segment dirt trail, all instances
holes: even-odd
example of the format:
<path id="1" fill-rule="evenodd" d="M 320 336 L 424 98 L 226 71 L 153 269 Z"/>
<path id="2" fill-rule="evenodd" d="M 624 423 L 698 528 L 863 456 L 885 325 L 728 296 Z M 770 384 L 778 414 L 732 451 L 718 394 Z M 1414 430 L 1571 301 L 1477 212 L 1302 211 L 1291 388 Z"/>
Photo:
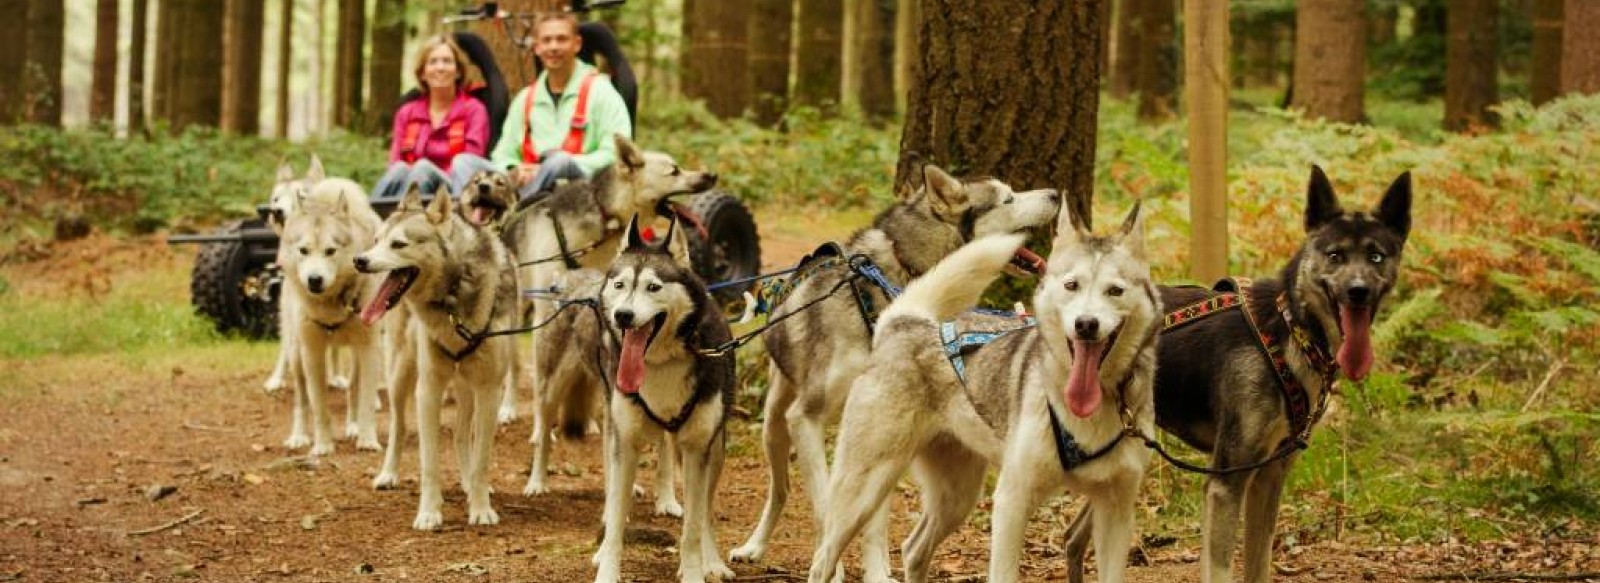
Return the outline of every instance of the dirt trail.
<path id="1" fill-rule="evenodd" d="M 410 476 L 398 491 L 375 492 L 367 484 L 382 460 L 376 453 L 356 453 L 347 441 L 326 459 L 308 461 L 277 446 L 287 432 L 289 404 L 285 395 L 265 395 L 259 387 L 271 364 L 268 346 L 251 351 L 225 346 L 166 361 L 140 362 L 114 355 L 0 360 L 0 581 L 336 581 L 357 580 L 492 581 L 585 581 L 594 575 L 590 563 L 603 505 L 599 439 L 558 444 L 553 453 L 553 492 L 537 499 L 520 496 L 530 453 L 527 416 L 500 430 L 492 479 L 501 525 L 465 528 L 463 495 L 446 489 L 446 528 L 430 534 L 410 530 L 416 498 L 414 437 L 402 468 Z M 56 249 L 52 260 L 0 268 L 10 281 L 32 278 L 22 293 L 48 295 L 70 292 L 87 273 L 111 280 L 131 270 L 160 270 L 180 279 L 187 275 L 190 250 L 171 252 L 158 244 L 102 240 Z M 1495 568 L 1494 564 L 1431 566 L 1402 560 L 1404 549 L 1372 550 L 1325 543 L 1282 554 L 1278 581 L 1399 581 L 1405 574 Z M 732 421 L 733 444 L 716 505 L 718 542 L 723 553 L 740 544 L 756 521 L 767 489 L 757 424 L 747 419 Z M 813 529 L 797 475 L 785 520 L 761 565 L 734 565 L 742 580 L 800 580 L 809 562 Z M 640 540 L 627 548 L 622 571 L 629 581 L 675 580 L 677 520 L 650 515 L 652 504 L 644 498 L 634 505 L 631 530 Z M 1197 582 L 1197 539 L 1147 549 L 1128 577 L 1135 583 Z M 988 543 L 977 518 L 944 545 L 935 563 L 936 580 L 968 580 L 985 569 Z M 1025 562 L 1027 580 L 1062 580 L 1065 566 L 1058 554 L 1062 511 L 1043 511 L 1035 519 Z M 794 229 L 768 231 L 765 242 L 770 266 L 790 262 L 819 242 L 818 226 L 798 223 Z M 906 536 L 914 492 L 904 486 L 896 502 L 895 541 Z M 262 355 L 257 361 L 233 362 L 219 356 L 243 352 Z M 176 488 L 157 501 L 148 494 L 152 485 Z M 454 482 L 453 456 L 446 454 L 446 484 Z M 74 254 L 101 259 L 76 263 L 61 258 Z M 343 411 L 343 396 L 334 398 L 337 413 Z M 859 574 L 850 555 L 852 579 Z"/>

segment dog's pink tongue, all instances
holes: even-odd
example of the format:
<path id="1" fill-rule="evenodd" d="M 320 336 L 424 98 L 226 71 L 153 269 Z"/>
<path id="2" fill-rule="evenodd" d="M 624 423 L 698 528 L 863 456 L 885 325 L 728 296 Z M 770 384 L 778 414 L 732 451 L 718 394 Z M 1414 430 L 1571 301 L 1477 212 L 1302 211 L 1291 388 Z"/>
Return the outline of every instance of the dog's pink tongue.
<path id="1" fill-rule="evenodd" d="M 1369 373 L 1374 361 L 1374 351 L 1370 340 L 1371 308 L 1340 306 L 1340 318 L 1344 339 L 1336 357 L 1339 365 L 1345 372 L 1347 378 L 1357 381 L 1361 380 Z"/>
<path id="2" fill-rule="evenodd" d="M 490 209 L 483 207 L 474 207 L 472 214 L 472 222 L 480 226 L 486 225 L 489 221 Z"/>
<path id="3" fill-rule="evenodd" d="M 363 323 L 369 326 L 375 324 L 389 309 L 388 299 L 395 293 L 403 281 L 400 277 L 390 275 L 384 279 L 373 299 L 361 310 L 360 317 Z"/>
<path id="4" fill-rule="evenodd" d="M 1088 417 L 1096 411 L 1100 404 L 1102 393 L 1099 381 L 1099 366 L 1106 342 L 1087 343 L 1080 341 L 1073 341 L 1074 359 L 1065 391 L 1066 402 L 1072 413 L 1081 418 Z"/>
<path id="5" fill-rule="evenodd" d="M 645 364 L 644 357 L 653 326 L 630 328 L 623 334 L 620 360 L 617 373 L 617 381 L 618 389 L 625 393 L 636 393 L 641 389 L 645 373 Z"/>

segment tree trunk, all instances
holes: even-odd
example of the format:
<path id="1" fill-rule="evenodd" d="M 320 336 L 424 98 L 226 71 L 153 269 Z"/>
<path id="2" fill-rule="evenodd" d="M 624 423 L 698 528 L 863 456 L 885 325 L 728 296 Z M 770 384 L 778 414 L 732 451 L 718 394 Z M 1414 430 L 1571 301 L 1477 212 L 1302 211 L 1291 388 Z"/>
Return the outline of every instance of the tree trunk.
<path id="1" fill-rule="evenodd" d="M 1100 26 L 1100 60 L 1098 66 L 1100 74 L 1103 87 L 1109 78 L 1112 69 L 1112 45 L 1113 29 L 1112 25 L 1114 21 L 1113 8 L 1114 0 L 1102 0 L 1099 5 L 1101 13 L 1097 16 Z M 911 0 L 902 0 L 909 3 L 916 4 Z"/>
<path id="2" fill-rule="evenodd" d="M 91 122 L 107 122 L 113 120 L 115 116 L 117 77 L 117 36 L 119 11 L 117 0 L 98 0 L 92 85 L 89 106 L 89 118 Z"/>
<path id="3" fill-rule="evenodd" d="M 1303 109 L 1308 117 L 1355 123 L 1364 120 L 1363 93 L 1365 78 L 1366 44 L 1365 0 L 1303 0 L 1298 4 L 1293 106 Z"/>
<path id="4" fill-rule="evenodd" d="M 1368 46 L 1381 46 L 1396 42 L 1396 31 L 1399 15 L 1399 6 L 1395 4 L 1376 6 L 1369 19 L 1369 31 Z"/>
<path id="5" fill-rule="evenodd" d="M 365 109 L 368 117 L 367 130 L 377 135 L 383 135 L 390 129 L 393 116 L 403 92 L 405 24 L 406 0 L 378 0 L 375 10 L 371 35 L 371 59 L 368 81 L 369 94 Z"/>
<path id="6" fill-rule="evenodd" d="M 893 35 L 889 27 L 894 21 L 894 0 L 847 0 L 843 31 L 845 41 L 841 63 L 841 102 L 848 107 L 856 108 L 869 117 L 884 118 L 894 114 L 893 73 Z"/>
<path id="7" fill-rule="evenodd" d="M 295 0 L 280 0 L 280 19 L 277 72 L 275 136 L 281 139 L 287 139 L 289 135 L 290 105 L 290 75 L 293 52 L 293 27 Z"/>
<path id="8" fill-rule="evenodd" d="M 217 126 L 221 120 L 225 13 L 225 3 L 212 0 L 163 0 L 162 4 L 171 4 L 175 22 L 170 30 L 178 37 L 173 42 L 174 58 L 171 88 L 167 101 L 169 107 L 168 118 L 176 131 L 192 125 Z"/>
<path id="9" fill-rule="evenodd" d="M 1146 9 L 1147 0 L 1118 0 L 1116 14 L 1113 68 L 1110 77 L 1110 92 L 1112 96 L 1121 99 L 1129 99 L 1137 90 L 1141 60 L 1148 48 L 1142 37 L 1144 30 L 1142 19 Z"/>
<path id="10" fill-rule="evenodd" d="M 61 122 L 63 89 L 62 84 L 62 70 L 64 51 L 65 13 L 64 0 L 30 0 L 24 27 L 27 47 L 23 82 L 28 110 L 28 119 L 34 123 L 58 127 Z"/>
<path id="11" fill-rule="evenodd" d="M 1185 40 L 1185 99 L 1188 106 L 1188 160 L 1190 176 L 1191 253 L 1190 262 L 1193 277 L 1203 282 L 1213 281 L 1228 274 L 1226 151 L 1229 76 L 1227 70 L 1228 4 L 1209 0 L 1184 0 Z"/>
<path id="12" fill-rule="evenodd" d="M 1147 122 L 1163 121 L 1174 117 L 1177 85 L 1176 70 L 1178 64 L 1175 4 L 1175 0 L 1144 0 L 1143 5 L 1144 12 L 1140 21 L 1140 36 L 1143 42 L 1142 56 L 1139 60 L 1137 84 L 1139 95 L 1138 118 Z"/>
<path id="13" fill-rule="evenodd" d="M 901 143 L 902 154 L 896 177 L 896 191 L 905 191 L 921 176 L 919 160 L 933 163 L 961 175 L 992 175 L 1018 189 L 1057 188 L 1082 209 L 1090 208 L 1094 168 L 1100 54 L 1099 1 L 1037 2 L 1030 0 L 925 0 L 920 29 L 920 72 L 911 88 Z"/>
<path id="14" fill-rule="evenodd" d="M 1464 131 L 1477 127 L 1491 127 L 1497 125 L 1497 116 L 1488 108 L 1498 101 L 1496 75 L 1498 68 L 1497 25 L 1497 0 L 1452 0 L 1448 14 L 1448 31 L 1445 114 L 1444 129 L 1451 131 Z"/>
<path id="15" fill-rule="evenodd" d="M 128 89 L 127 94 L 128 127 L 130 134 L 142 131 L 145 127 L 145 101 L 146 89 L 145 76 L 146 45 L 148 41 L 148 0 L 133 0 L 133 8 L 131 26 L 131 47 L 129 61 Z"/>
<path id="16" fill-rule="evenodd" d="M 748 21 L 750 94 L 753 98 L 752 109 L 758 123 L 769 125 L 778 122 L 786 108 L 789 78 L 793 4 L 792 0 L 755 0 L 752 7 L 753 13 Z"/>
<path id="17" fill-rule="evenodd" d="M 178 57 L 176 49 L 178 45 L 177 30 L 181 30 L 176 23 L 181 13 L 174 7 L 177 0 L 157 0 L 154 68 L 152 75 L 150 120 L 170 120 L 171 109 L 170 102 L 174 89 L 174 81 Z"/>
<path id="18" fill-rule="evenodd" d="M 264 0 L 228 0 L 225 81 L 222 128 L 247 137 L 260 134 L 260 115 L 262 60 L 265 13 Z"/>
<path id="19" fill-rule="evenodd" d="M 906 109 L 906 101 L 910 86 L 914 78 L 919 43 L 917 33 L 920 16 L 920 0 L 898 0 L 895 14 L 894 53 L 894 91 L 896 98 L 896 111 L 903 113 Z"/>
<path id="20" fill-rule="evenodd" d="M 1560 94 L 1576 93 L 1589 94 L 1600 92 L 1600 3 L 1593 0 L 1566 0 L 1564 7 L 1565 24 L 1563 28 L 1560 79 Z"/>
<path id="21" fill-rule="evenodd" d="M 25 34 L 0 35 L 0 55 L 5 55 L 0 61 L 0 78 L 13 81 L 0 84 L 0 125 L 11 125 L 18 122 L 23 116 L 25 109 L 23 105 L 26 92 L 23 86 L 15 81 L 23 78 L 25 67 L 27 46 Z M 8 14 L 18 21 L 26 22 L 29 0 L 0 0 L 0 13 Z"/>
<path id="22" fill-rule="evenodd" d="M 796 8 L 798 24 L 795 54 L 795 84 L 793 90 L 794 103 L 820 107 L 839 104 L 840 95 L 842 47 L 841 34 L 843 9 L 842 0 L 797 0 Z"/>
<path id="23" fill-rule="evenodd" d="M 1563 0 L 1533 0 L 1532 14 L 1533 37 L 1531 50 L 1530 93 L 1533 104 L 1541 105 L 1559 96 L 1563 28 L 1562 24 Z"/>
<path id="24" fill-rule="evenodd" d="M 361 114 L 363 59 L 362 48 L 366 32 L 365 17 L 365 2 L 361 0 L 339 0 L 339 9 L 336 57 L 334 72 L 334 126 L 350 129 L 355 128 Z"/>
<path id="25" fill-rule="evenodd" d="M 693 36 L 688 38 L 689 50 L 683 73 L 683 88 L 686 97 L 703 100 L 710 112 L 722 118 L 731 118 L 741 116 L 750 104 L 749 94 L 750 76 L 748 65 L 748 5 L 743 2 L 726 2 L 715 0 L 694 2 L 691 12 L 686 13 L 686 28 L 693 30 Z"/>

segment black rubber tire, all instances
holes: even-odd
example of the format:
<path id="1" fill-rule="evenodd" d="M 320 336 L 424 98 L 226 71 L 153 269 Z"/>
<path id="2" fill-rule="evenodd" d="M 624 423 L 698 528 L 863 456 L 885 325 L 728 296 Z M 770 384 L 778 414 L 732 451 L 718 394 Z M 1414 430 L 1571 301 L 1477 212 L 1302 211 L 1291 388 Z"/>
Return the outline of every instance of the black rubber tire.
<path id="1" fill-rule="evenodd" d="M 726 193 L 714 190 L 692 197 L 686 201 L 690 210 L 700 217 L 711 239 L 703 240 L 695 229 L 688 228 L 691 257 L 696 271 L 709 285 L 759 274 L 761 257 L 759 235 L 752 215 L 739 199 Z M 717 289 L 713 294 L 725 304 L 739 300 L 742 293 L 751 287 L 752 282 Z"/>
<path id="2" fill-rule="evenodd" d="M 190 283 L 192 302 L 197 313 L 213 322 L 219 332 L 240 334 L 249 338 L 264 339 L 275 337 L 278 333 L 276 291 L 271 291 L 269 300 L 248 295 L 245 288 L 247 279 L 254 277 L 258 279 L 272 267 L 268 264 L 252 257 L 247 244 L 242 241 L 202 243 L 195 262 Z M 237 234 L 245 221 L 236 221 L 222 226 L 216 234 Z"/>

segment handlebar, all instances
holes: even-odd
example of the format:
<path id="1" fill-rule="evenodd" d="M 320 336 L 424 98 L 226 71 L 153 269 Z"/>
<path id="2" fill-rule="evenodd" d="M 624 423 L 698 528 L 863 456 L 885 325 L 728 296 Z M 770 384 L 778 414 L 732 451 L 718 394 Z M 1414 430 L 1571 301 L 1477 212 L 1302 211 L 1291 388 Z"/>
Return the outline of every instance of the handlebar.
<path id="1" fill-rule="evenodd" d="M 516 13 L 500 9 L 498 2 L 494 1 L 484 2 L 478 6 L 461 9 L 456 15 L 448 16 L 441 19 L 441 24 L 450 24 L 483 20 L 496 20 L 510 18 L 518 18 L 525 19 L 534 17 L 538 13 Z M 565 11 L 582 14 L 598 9 L 607 9 L 619 7 L 624 4 L 627 0 L 568 0 Z"/>

